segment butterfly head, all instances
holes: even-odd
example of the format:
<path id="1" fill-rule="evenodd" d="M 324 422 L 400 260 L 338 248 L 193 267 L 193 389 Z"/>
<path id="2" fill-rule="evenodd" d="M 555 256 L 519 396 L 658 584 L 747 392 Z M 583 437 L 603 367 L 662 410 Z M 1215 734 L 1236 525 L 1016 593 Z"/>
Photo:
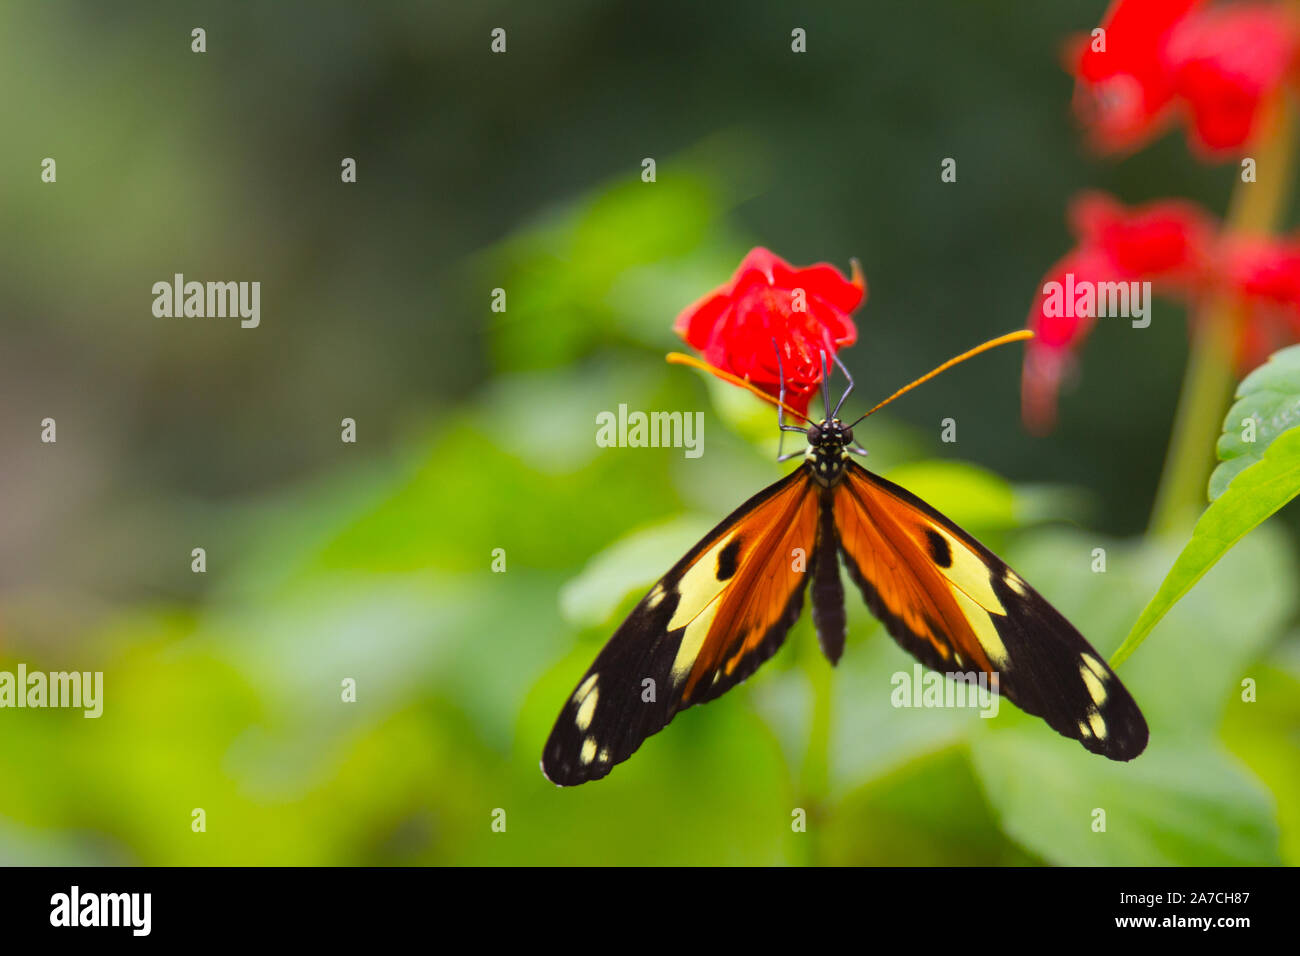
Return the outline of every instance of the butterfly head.
<path id="1" fill-rule="evenodd" d="M 804 458 L 810 465 L 817 481 L 826 486 L 834 484 L 840 477 L 850 453 L 848 449 L 853 441 L 852 428 L 835 418 L 811 424 L 807 432 L 809 446 Z"/>

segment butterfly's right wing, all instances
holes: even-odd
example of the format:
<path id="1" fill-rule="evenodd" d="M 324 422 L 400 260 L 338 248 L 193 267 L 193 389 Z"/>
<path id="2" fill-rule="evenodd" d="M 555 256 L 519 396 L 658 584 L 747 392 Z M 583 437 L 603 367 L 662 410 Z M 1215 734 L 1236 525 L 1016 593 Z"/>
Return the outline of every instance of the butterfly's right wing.
<path id="1" fill-rule="evenodd" d="M 1145 750 L 1149 729 L 1134 699 L 1100 655 L 1068 621 L 1004 562 L 946 517 L 904 489 L 851 462 L 835 491 L 834 518 L 845 563 L 870 609 L 902 647 L 926 665 L 941 672 L 981 671 L 998 677 L 997 690 L 1023 710 L 1040 717 L 1061 734 L 1079 741 L 1088 750 L 1116 760 L 1131 760 Z"/>
<path id="2" fill-rule="evenodd" d="M 719 524 L 651 589 L 612 636 L 565 704 L 545 746 L 541 766 L 547 778 L 558 785 L 574 785 L 605 776 L 614 765 L 628 758 L 646 738 L 660 730 L 682 709 L 715 698 L 745 678 L 774 653 L 799 614 L 807 576 L 805 569 L 815 552 L 819 502 L 818 490 L 805 465 L 749 500 Z"/>

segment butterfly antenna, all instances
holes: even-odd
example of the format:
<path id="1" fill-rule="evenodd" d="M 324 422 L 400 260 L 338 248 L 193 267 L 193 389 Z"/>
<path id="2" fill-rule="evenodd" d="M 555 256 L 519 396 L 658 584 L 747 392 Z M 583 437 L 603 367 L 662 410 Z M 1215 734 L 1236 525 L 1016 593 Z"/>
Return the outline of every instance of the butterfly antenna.
<path id="1" fill-rule="evenodd" d="M 1028 330 L 1020 330 L 990 340 L 947 361 L 926 374 L 903 387 L 867 411 L 848 427 L 852 428 L 864 419 L 914 388 L 926 382 L 947 370 L 979 354 L 999 346 L 1033 338 L 1035 332 Z"/>
<path id="2" fill-rule="evenodd" d="M 740 377 L 710 365 L 696 357 L 677 352 L 671 352 L 666 355 L 666 361 L 672 364 L 684 365 L 704 371 L 730 383 L 746 389 L 768 403 L 779 406 L 782 411 L 809 422 L 808 417 L 778 399 L 763 391 L 756 385 Z"/>

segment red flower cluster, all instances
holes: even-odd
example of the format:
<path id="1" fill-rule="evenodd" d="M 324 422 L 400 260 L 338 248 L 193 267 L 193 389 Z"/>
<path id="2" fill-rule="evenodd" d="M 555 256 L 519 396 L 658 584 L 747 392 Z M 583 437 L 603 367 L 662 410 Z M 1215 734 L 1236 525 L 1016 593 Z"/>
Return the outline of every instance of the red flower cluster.
<path id="1" fill-rule="evenodd" d="M 1194 304 L 1211 294 L 1228 297 L 1239 309 L 1236 361 L 1241 369 L 1253 368 L 1275 349 L 1300 337 L 1300 241 L 1223 233 L 1216 219 L 1189 201 L 1161 200 L 1128 209 L 1104 194 L 1088 193 L 1073 200 L 1069 216 L 1078 244 L 1046 274 L 1030 311 L 1028 326 L 1038 334 L 1026 351 L 1022 385 L 1023 415 L 1029 429 L 1042 433 L 1053 425 L 1060 382 L 1073 366 L 1073 358 L 1097 320 L 1096 288 L 1103 283 L 1151 281 L 1153 291 Z"/>
<path id="2" fill-rule="evenodd" d="M 1240 370 L 1253 369 L 1279 348 L 1300 340 L 1300 239 L 1291 237 L 1230 236 L 1220 244 L 1220 272 L 1225 286 L 1234 291 L 1239 313 L 1239 328 L 1236 359 Z"/>
<path id="3" fill-rule="evenodd" d="M 1180 114 L 1187 120 L 1192 144 L 1200 153 L 1220 156 L 1251 142 L 1267 119 L 1267 107 L 1286 83 L 1296 81 L 1300 34 L 1296 20 L 1282 2 L 1251 2 L 1211 6 L 1200 0 L 1115 0 L 1097 32 L 1076 40 L 1066 60 L 1076 79 L 1075 109 L 1094 135 L 1096 145 L 1104 151 L 1128 150 L 1150 139 Z"/>
<path id="4" fill-rule="evenodd" d="M 674 328 L 687 343 L 702 353 L 705 362 L 750 382 L 766 393 L 777 397 L 783 374 L 788 405 L 804 414 L 823 377 L 821 353 L 826 352 L 828 363 L 837 350 L 856 342 L 857 330 L 849 316 L 865 298 L 865 282 L 855 263 L 853 279 L 846 279 L 835 267 L 822 263 L 797 270 L 765 248 L 757 247 L 746 256 L 730 282 L 688 307 L 678 316 Z"/>

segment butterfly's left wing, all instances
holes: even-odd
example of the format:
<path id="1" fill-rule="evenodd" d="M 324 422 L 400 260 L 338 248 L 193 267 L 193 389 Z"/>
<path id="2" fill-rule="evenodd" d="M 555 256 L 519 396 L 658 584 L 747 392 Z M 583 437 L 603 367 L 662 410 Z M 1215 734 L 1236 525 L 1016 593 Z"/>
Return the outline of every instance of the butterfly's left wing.
<path id="1" fill-rule="evenodd" d="M 818 525 L 818 489 L 804 465 L 746 502 L 709 533 L 648 592 L 609 640 L 564 706 L 543 750 L 542 768 L 547 778 L 558 785 L 574 785 L 605 776 L 614 765 L 628 758 L 647 737 L 659 731 L 682 709 L 715 698 L 748 676 L 777 650 L 800 611 L 808 575 L 804 571 L 814 555 Z"/>
<path id="2" fill-rule="evenodd" d="M 948 519 L 904 489 L 850 462 L 833 493 L 834 522 L 842 554 L 868 605 L 894 638 L 923 663 L 941 672 L 978 669 L 998 676 L 998 691 L 1027 713 L 1039 716 L 1061 734 L 1080 741 L 1087 750 L 1118 760 L 1131 760 L 1144 750 L 1149 728 L 1133 698 L 1097 652 L 1065 618 L 1000 559 Z"/>

